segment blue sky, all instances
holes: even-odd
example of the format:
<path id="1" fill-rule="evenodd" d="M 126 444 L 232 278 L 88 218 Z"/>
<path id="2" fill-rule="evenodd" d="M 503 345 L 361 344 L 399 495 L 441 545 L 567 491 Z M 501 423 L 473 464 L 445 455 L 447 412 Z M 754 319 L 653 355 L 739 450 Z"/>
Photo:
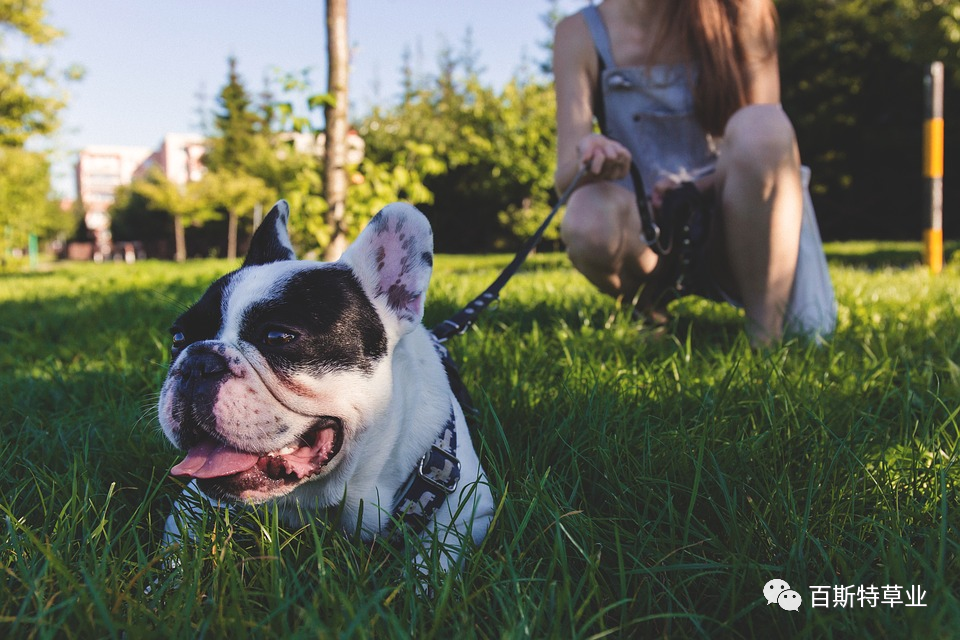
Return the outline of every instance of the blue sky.
<path id="1" fill-rule="evenodd" d="M 325 3 L 321 0 L 48 0 L 49 21 L 67 33 L 50 52 L 57 67 L 77 63 L 86 69 L 85 79 L 69 87 L 70 101 L 56 145 L 66 151 L 55 165 L 54 187 L 64 195 L 73 196 L 71 152 L 90 144 L 158 145 L 164 133 L 197 131 L 198 93 L 205 92 L 208 111 L 225 80 L 228 56 L 237 56 L 242 77 L 250 90 L 257 93 L 274 67 L 289 72 L 313 67 L 312 79 L 319 93 L 326 88 Z M 499 87 L 517 71 L 524 57 L 536 61 L 544 56 L 539 44 L 550 36 L 540 17 L 550 9 L 547 0 L 349 0 L 348 30 L 352 49 L 351 100 L 355 116 L 376 103 L 393 103 L 399 91 L 399 71 L 405 47 L 413 52 L 415 66 L 423 73 L 435 73 L 437 52 L 445 43 L 458 50 L 469 27 L 486 82 Z M 559 0 L 560 10 L 569 13 L 586 4 L 586 0 Z"/>

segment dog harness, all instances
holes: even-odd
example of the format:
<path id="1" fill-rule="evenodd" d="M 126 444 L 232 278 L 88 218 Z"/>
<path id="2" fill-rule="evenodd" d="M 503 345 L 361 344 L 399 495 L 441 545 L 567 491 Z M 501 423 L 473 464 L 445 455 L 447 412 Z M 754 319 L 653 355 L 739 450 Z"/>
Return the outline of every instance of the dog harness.
<path id="1" fill-rule="evenodd" d="M 456 435 L 454 410 L 451 406 L 449 417 L 431 447 L 421 458 L 405 484 L 397 493 L 393 514 L 397 521 L 401 522 L 415 533 L 421 533 L 448 495 L 456 491 L 459 485 L 461 468 L 460 463 L 456 456 Z"/>
<path id="2" fill-rule="evenodd" d="M 421 533 L 447 497 L 458 489 L 461 475 L 461 465 L 456 455 L 457 439 L 455 410 L 451 404 L 449 416 L 431 447 L 424 454 L 404 484 L 394 497 L 393 515 L 395 520 L 402 523 L 417 534 Z M 476 413 L 472 402 L 449 353 L 436 336 L 432 335 L 434 344 L 445 370 L 451 390 L 464 412 Z M 399 529 L 394 532 L 395 539 L 399 542 Z"/>

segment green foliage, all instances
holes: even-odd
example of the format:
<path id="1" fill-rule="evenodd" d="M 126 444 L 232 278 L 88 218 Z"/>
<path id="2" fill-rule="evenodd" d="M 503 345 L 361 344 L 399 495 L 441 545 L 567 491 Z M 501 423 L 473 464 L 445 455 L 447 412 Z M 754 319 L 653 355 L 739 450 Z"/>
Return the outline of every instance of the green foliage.
<path id="1" fill-rule="evenodd" d="M 957 509 L 960 393 L 960 319 L 954 297 L 960 285 L 958 254 L 938 278 L 917 266 L 918 245 L 829 245 L 827 250 L 841 310 L 837 335 L 822 349 L 793 342 L 762 353 L 749 349 L 739 313 L 729 307 L 688 298 L 675 305 L 671 333 L 663 338 L 635 326 L 557 255 L 537 255 L 506 288 L 501 305 L 485 313 L 473 330 L 449 343 L 481 412 L 473 433 L 498 503 L 497 519 L 481 548 L 469 552 L 458 575 L 428 577 L 429 597 L 409 575 L 406 555 L 382 540 L 366 544 L 319 521 L 288 528 L 269 509 L 233 514 L 205 507 L 197 543 L 182 551 L 183 564 L 174 570 L 160 547 L 160 531 L 181 484 L 166 474 L 178 456 L 158 433 L 154 405 L 168 359 L 167 323 L 234 263 L 70 265 L 48 273 L 0 277 L 0 566 L 0 624 L 4 637 L 511 637 L 953 638 L 960 622 L 960 513 Z M 508 258 L 440 256 L 429 295 L 427 325 L 447 317 L 493 280 Z M 810 585 L 920 585 L 927 608 L 855 606 L 847 609 L 810 608 Z M 805 599 L 799 613 L 767 606 L 760 589 L 773 577 L 786 579 Z"/>
<path id="2" fill-rule="evenodd" d="M 432 204 L 423 208 L 434 226 L 437 245 L 443 251 L 472 251 L 512 243 L 526 232 L 552 196 L 553 169 L 555 162 L 555 126 L 553 88 L 539 81 L 514 79 L 500 93 L 482 84 L 476 75 L 468 75 L 462 82 L 455 77 L 459 63 L 448 56 L 437 77 L 411 89 L 402 104 L 389 109 L 378 108 L 357 127 L 367 146 L 367 154 L 374 162 L 389 165 L 402 164 L 417 175 L 434 195 Z M 410 148 L 408 141 L 417 141 L 416 151 Z"/>
<path id="3" fill-rule="evenodd" d="M 159 233 L 168 236 L 170 228 L 164 218 L 180 216 L 186 227 L 200 227 L 221 221 L 226 215 L 249 219 L 258 203 L 266 209 L 279 197 L 287 198 L 297 213 L 291 225 L 294 239 L 301 246 L 312 247 L 315 243 L 305 221 L 322 213 L 322 199 L 318 198 L 320 183 L 317 160 L 312 154 L 297 151 L 292 140 L 278 129 L 287 121 L 284 111 L 270 102 L 255 108 L 238 72 L 236 59 L 230 58 L 227 81 L 218 100 L 220 109 L 215 115 L 215 135 L 208 139 L 208 151 L 202 159 L 208 170 L 200 180 L 186 185 L 175 185 L 156 170 L 134 181 L 129 191 L 120 191 L 111 212 L 114 223 L 114 233 L 129 239 L 149 240 Z M 131 224 L 146 235 L 130 237 Z M 153 221 L 144 215 L 144 209 L 155 212 L 159 217 Z"/>
<path id="4" fill-rule="evenodd" d="M 169 212 L 160 208 L 150 208 L 154 204 L 144 193 L 143 188 L 138 188 L 139 184 L 136 180 L 133 184 L 118 187 L 115 193 L 115 199 L 109 210 L 111 221 L 111 233 L 114 241 L 142 241 L 153 242 L 171 237 L 173 232 L 172 217 Z"/>
<path id="5" fill-rule="evenodd" d="M 314 252 L 328 242 L 329 238 L 323 217 L 328 207 L 323 195 L 322 159 L 311 150 L 302 151 L 297 149 L 296 136 L 310 137 L 315 143 L 319 129 L 316 114 L 322 110 L 323 100 L 314 93 L 309 68 L 296 73 L 277 74 L 272 85 L 279 93 L 270 95 L 263 106 L 269 133 L 266 137 L 269 150 L 261 154 L 258 166 L 250 167 L 250 171 L 260 178 L 281 197 L 290 203 L 292 214 L 289 227 L 294 245 L 306 252 Z"/>
<path id="6" fill-rule="evenodd" d="M 333 97 L 327 93 L 320 94 L 314 93 L 311 68 L 306 68 L 297 72 L 277 73 L 274 80 L 282 92 L 282 98 L 266 105 L 281 131 L 316 132 L 322 129 L 322 125 L 315 122 L 315 115 L 322 113 L 324 107 L 332 105 L 334 101 Z"/>
<path id="7" fill-rule="evenodd" d="M 28 234 L 44 235 L 45 227 L 51 223 L 46 214 L 50 187 L 49 176 L 49 163 L 44 155 L 19 149 L 0 146 L 0 230 L 3 234 L 0 238 L 0 255 L 4 255 L 10 247 L 26 247 Z"/>
<path id="8" fill-rule="evenodd" d="M 284 198 L 290 202 L 292 210 L 291 228 L 293 243 L 307 253 L 315 253 L 318 248 L 326 247 L 331 239 L 331 227 L 323 220 L 329 206 L 323 196 L 323 159 L 318 155 L 296 151 L 292 134 L 317 136 L 322 130 L 317 116 L 333 100 L 328 93 L 316 93 L 308 68 L 299 72 L 279 75 L 275 82 L 280 92 L 269 104 L 274 153 L 271 158 L 264 158 L 256 172 Z M 400 200 L 422 203 L 432 202 L 432 193 L 422 184 L 423 176 L 441 172 L 444 166 L 428 159 L 421 163 L 419 158 L 430 153 L 429 148 L 409 140 L 388 162 L 375 162 L 367 155 L 358 166 L 349 167 L 350 182 L 346 204 L 346 219 L 347 239 L 352 240 L 375 213 L 387 204 Z M 265 173 L 264 167 L 274 167 Z"/>
<path id="9" fill-rule="evenodd" d="M 947 90 L 947 107 L 960 99 L 960 0 L 775 0 L 781 15 L 783 104 L 796 125 L 804 162 L 813 168 L 813 190 L 822 231 L 828 237 L 917 237 L 922 223 L 920 161 L 921 83 L 925 65 L 933 59 L 945 60 L 952 81 Z M 402 64 L 402 98 L 398 104 L 379 106 L 355 125 L 366 144 L 366 158 L 351 170 L 345 222 L 351 239 L 371 216 L 387 202 L 406 199 L 423 208 L 434 225 L 437 246 L 443 251 L 468 252 L 513 246 L 530 234 L 556 200 L 552 185 L 555 159 L 554 94 L 549 82 L 521 71 L 500 91 L 482 83 L 477 49 L 469 31 L 460 51 L 444 46 L 434 75 L 416 73 L 407 54 Z M 291 202 L 294 243 L 304 252 L 313 252 L 329 243 L 331 233 L 322 220 L 329 206 L 323 196 L 322 157 L 295 149 L 292 133 L 318 134 L 322 129 L 321 110 L 331 98 L 315 89 L 308 70 L 277 75 L 270 88 L 276 93 L 257 104 L 243 83 L 233 59 L 220 95 L 206 165 L 215 170 L 223 168 L 261 180 L 267 189 Z M 946 166 L 960 163 L 960 127 L 950 127 L 948 114 Z M 946 220 L 960 201 L 960 181 L 946 181 Z M 543 24 L 556 23 L 557 3 L 550 2 Z M 547 235 L 547 242 L 559 240 L 555 226 Z"/>
<path id="10" fill-rule="evenodd" d="M 0 147 L 21 147 L 31 136 L 51 134 L 59 125 L 59 113 L 65 105 L 65 97 L 59 89 L 57 80 L 48 62 L 28 58 L 18 59 L 7 57 L 6 52 L 0 62 Z M 0 0 L 0 48 L 12 41 L 26 42 L 34 48 L 49 44 L 61 36 L 61 32 L 46 22 L 45 0 Z"/>
<path id="11" fill-rule="evenodd" d="M 267 186 L 260 178 L 244 173 L 221 168 L 207 173 L 197 185 L 200 191 L 200 198 L 208 206 L 226 211 L 228 219 L 228 236 L 226 257 L 232 259 L 237 257 L 238 251 L 239 220 L 248 214 L 252 216 L 256 207 L 269 207 L 270 203 L 276 199 L 276 193 Z"/>
<path id="12" fill-rule="evenodd" d="M 257 204 L 267 204 L 276 199 L 276 193 L 268 187 L 262 179 L 248 174 L 223 170 L 209 171 L 197 185 L 197 195 L 208 209 L 220 209 L 246 213 L 251 212 Z"/>
<path id="13" fill-rule="evenodd" d="M 262 114 L 257 112 L 237 70 L 237 59 L 231 56 L 228 60 L 228 75 L 227 82 L 221 90 L 217 101 L 219 109 L 214 115 L 214 124 L 215 134 L 209 139 L 208 150 L 203 160 L 206 167 L 214 171 L 222 169 L 230 171 L 248 170 L 258 166 L 260 158 L 270 152 L 265 136 L 267 125 Z"/>
<path id="14" fill-rule="evenodd" d="M 948 72 L 947 110 L 960 99 L 960 0 L 777 0 L 782 34 L 780 51 L 784 107 L 795 123 L 804 161 L 813 168 L 815 202 L 824 235 L 835 237 L 918 237 L 922 223 L 921 132 L 923 113 L 923 76 L 930 62 L 942 59 Z M 960 157 L 960 128 L 946 125 L 947 166 L 953 166 Z M 947 181 L 945 199 L 948 217 L 960 201 L 960 185 Z"/>
<path id="15" fill-rule="evenodd" d="M 155 212 L 181 218 L 185 226 L 200 226 L 208 222 L 220 219 L 223 215 L 205 198 L 200 183 L 190 183 L 184 186 L 173 183 L 160 169 L 153 167 L 145 175 L 132 183 L 131 188 L 146 203 L 148 208 Z M 123 206 L 124 202 L 118 201 L 115 207 Z"/>
<path id="16" fill-rule="evenodd" d="M 505 88 L 500 97 L 502 106 L 501 115 L 507 143 L 496 147 L 499 153 L 496 161 L 506 179 L 516 181 L 520 192 L 529 191 L 519 202 L 511 202 L 498 215 L 499 222 L 513 237 L 513 241 L 521 241 L 531 236 L 549 212 L 554 196 L 554 178 L 556 151 L 555 95 L 552 86 L 535 82 L 521 82 L 514 78 Z M 559 224 L 562 214 L 543 238 L 548 241 L 559 241 Z"/>
<path id="17" fill-rule="evenodd" d="M 275 159 L 275 164 L 264 163 L 263 168 L 270 168 L 270 172 L 262 171 L 258 174 L 279 196 L 289 202 L 292 212 L 290 223 L 291 237 L 294 245 L 307 252 L 323 247 L 329 239 L 325 234 L 326 226 L 323 222 L 323 215 L 328 208 L 325 200 L 322 196 L 322 175 L 320 159 L 313 154 L 297 152 L 293 147 L 292 143 L 287 145 L 280 143 Z"/>
<path id="18" fill-rule="evenodd" d="M 45 22 L 46 18 L 45 0 L 3 0 L 0 4 L 0 24 L 4 30 L 9 29 L 16 30 L 34 44 L 47 44 L 62 36 L 62 32 Z"/>
<path id="19" fill-rule="evenodd" d="M 28 234 L 35 234 L 43 240 L 65 235 L 76 221 L 59 210 L 50 197 L 49 161 L 44 154 L 23 149 L 28 140 L 53 133 L 59 127 L 59 113 L 65 105 L 65 97 L 50 62 L 39 55 L 38 51 L 58 38 L 62 34 L 46 22 L 45 0 L 0 0 L 0 144 L 0 234 L 0 255 L 4 256 L 10 247 L 26 247 Z M 81 73 L 78 69 L 70 69 L 67 79 L 78 79 Z M 21 57 L 8 53 L 19 50 L 24 52 Z"/>

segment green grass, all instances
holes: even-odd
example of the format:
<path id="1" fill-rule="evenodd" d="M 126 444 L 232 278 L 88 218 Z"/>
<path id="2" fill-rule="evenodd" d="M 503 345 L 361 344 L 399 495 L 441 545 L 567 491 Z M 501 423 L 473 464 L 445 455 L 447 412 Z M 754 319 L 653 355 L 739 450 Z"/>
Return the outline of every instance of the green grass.
<path id="1" fill-rule="evenodd" d="M 0 632 L 4 638 L 173 637 L 559 637 L 952 637 L 960 630 L 960 538 L 958 444 L 960 437 L 960 261 L 934 278 L 916 264 L 917 244 L 854 243 L 828 247 L 840 307 L 838 333 L 823 349 L 794 342 L 763 353 L 750 350 L 737 311 L 691 298 L 676 304 L 671 336 L 660 338 L 638 329 L 556 255 L 537 255 L 471 331 L 449 343 L 481 412 L 474 433 L 499 506 L 494 526 L 480 549 L 471 551 L 459 576 L 431 576 L 432 597 L 425 599 L 405 574 L 404 557 L 382 542 L 364 543 L 319 523 L 291 531 L 268 510 L 231 517 L 209 508 L 197 547 L 187 550 L 181 573 L 169 570 L 159 554 L 161 525 L 181 485 L 166 475 L 177 454 L 159 432 L 153 406 L 167 364 L 167 324 L 230 264 L 59 265 L 45 273 L 0 276 Z M 428 305 L 427 326 L 448 316 L 490 283 L 509 257 L 439 257 Z M 895 585 L 926 590 L 925 607 L 810 608 L 810 585 Z M 798 613 L 767 605 L 760 589 L 771 578 L 785 578 L 805 599 Z"/>

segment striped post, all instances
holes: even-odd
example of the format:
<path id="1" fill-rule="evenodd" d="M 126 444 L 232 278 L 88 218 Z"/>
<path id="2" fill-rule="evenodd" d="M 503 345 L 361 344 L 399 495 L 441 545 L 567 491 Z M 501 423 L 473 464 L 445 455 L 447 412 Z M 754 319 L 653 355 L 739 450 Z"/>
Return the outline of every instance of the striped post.
<path id="1" fill-rule="evenodd" d="M 925 182 L 925 201 L 926 226 L 923 233 L 923 254 L 924 264 L 930 267 L 931 273 L 939 274 L 943 266 L 943 230 L 942 226 L 944 135 L 943 102 L 944 88 L 944 68 L 942 62 L 933 62 L 924 80 L 925 90 L 925 118 L 923 136 L 923 174 Z"/>

